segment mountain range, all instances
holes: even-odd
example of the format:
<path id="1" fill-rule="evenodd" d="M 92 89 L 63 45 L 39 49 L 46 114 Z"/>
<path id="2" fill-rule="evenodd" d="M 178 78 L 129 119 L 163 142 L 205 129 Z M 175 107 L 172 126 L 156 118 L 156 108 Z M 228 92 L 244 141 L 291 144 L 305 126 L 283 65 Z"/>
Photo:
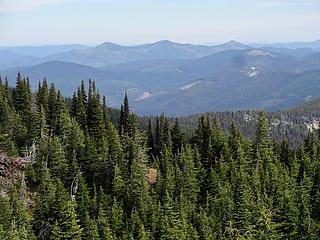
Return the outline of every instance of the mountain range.
<path id="1" fill-rule="evenodd" d="M 0 48 L 0 72 L 2 77 L 8 76 L 9 81 L 14 82 L 18 71 L 29 78 L 34 89 L 37 85 L 37 82 L 45 77 L 50 81 L 54 81 L 58 88 L 62 90 L 65 95 L 72 96 L 72 90 L 83 80 L 92 79 L 96 81 L 101 93 L 106 96 L 110 106 L 119 106 L 125 89 L 128 93 L 134 113 L 145 115 L 156 114 L 163 112 L 171 116 L 184 115 L 200 112 L 263 108 L 269 110 L 275 110 L 288 107 L 294 104 L 300 103 L 320 95 L 320 42 L 262 45 L 247 45 L 234 41 L 212 46 L 175 43 L 165 40 L 154 43 L 131 46 L 123 46 L 108 42 L 92 47 L 81 45 L 74 45 L 52 46 L 47 48 L 41 47 Z"/>

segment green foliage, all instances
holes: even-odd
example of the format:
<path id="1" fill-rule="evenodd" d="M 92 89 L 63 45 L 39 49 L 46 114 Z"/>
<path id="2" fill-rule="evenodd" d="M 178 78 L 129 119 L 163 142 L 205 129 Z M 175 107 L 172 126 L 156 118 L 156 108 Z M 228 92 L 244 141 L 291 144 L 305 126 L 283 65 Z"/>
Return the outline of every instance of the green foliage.
<path id="1" fill-rule="evenodd" d="M 98 228 L 100 239 L 108 240 L 112 240 L 114 239 L 113 234 L 110 227 L 107 216 L 106 217 L 106 212 L 102 209 L 100 209 L 99 212 L 97 220 L 98 226 Z"/>
<path id="2" fill-rule="evenodd" d="M 81 229 L 77 219 L 76 220 L 76 215 L 74 209 L 74 205 L 71 201 L 67 201 L 65 206 L 61 209 L 60 216 L 61 217 L 59 220 L 57 224 L 57 228 L 53 230 L 53 234 L 54 236 L 58 236 L 62 239 L 79 240 L 81 239 L 81 235 L 82 229 Z"/>
<path id="3" fill-rule="evenodd" d="M 274 132 L 270 131 L 269 119 L 265 112 L 235 113 L 223 113 L 198 117 L 192 128 L 185 129 L 186 118 L 170 119 L 163 115 L 146 119 L 148 126 L 145 133 L 137 123 L 137 117 L 131 113 L 127 93 L 120 112 L 107 107 L 104 97 L 102 103 L 94 81 L 89 81 L 88 94 L 83 83 L 68 102 L 52 84 L 49 89 L 46 80 L 41 83 L 36 94 L 31 93 L 29 81 L 18 75 L 15 88 L 11 90 L 8 84 L 0 84 L 0 154 L 10 155 L 9 174 L 1 177 L 0 214 L 0 239 L 136 239 L 318 239 L 320 232 L 320 139 L 318 133 L 310 134 L 302 146 L 293 150 L 289 139 L 278 144 L 273 141 Z M 36 147 L 35 161 L 24 167 L 19 164 L 25 150 L 34 143 Z M 256 123 L 252 125 L 247 123 L 245 132 L 241 131 L 245 119 L 253 118 Z M 23 183 L 22 174 L 26 175 L 27 188 Z M 250 136 L 253 141 L 243 136 Z"/>

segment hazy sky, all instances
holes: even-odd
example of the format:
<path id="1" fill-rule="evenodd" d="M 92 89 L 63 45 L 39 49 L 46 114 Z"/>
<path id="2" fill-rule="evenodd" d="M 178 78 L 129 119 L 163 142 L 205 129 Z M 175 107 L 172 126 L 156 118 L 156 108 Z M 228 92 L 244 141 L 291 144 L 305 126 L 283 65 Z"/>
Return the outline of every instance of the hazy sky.
<path id="1" fill-rule="evenodd" d="M 19 45 L 42 44 L 71 43 L 99 43 L 107 41 L 126 44 L 149 42 L 165 39 L 182 42 L 203 43 L 217 43 L 227 41 L 232 39 L 245 42 L 275 42 L 310 41 L 320 38 L 320 0 L 0 0 L 0 45 Z"/>

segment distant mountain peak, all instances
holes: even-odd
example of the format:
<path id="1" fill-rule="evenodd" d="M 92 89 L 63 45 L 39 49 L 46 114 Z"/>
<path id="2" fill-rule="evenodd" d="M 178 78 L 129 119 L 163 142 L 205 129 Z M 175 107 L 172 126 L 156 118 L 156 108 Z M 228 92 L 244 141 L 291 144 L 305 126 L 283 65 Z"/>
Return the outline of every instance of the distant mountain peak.
<path id="1" fill-rule="evenodd" d="M 105 42 L 95 47 L 96 48 L 106 48 L 112 50 L 116 50 L 120 48 L 122 48 L 122 46 L 111 42 Z"/>
<path id="2" fill-rule="evenodd" d="M 155 41 L 154 45 L 165 45 L 165 46 L 169 45 L 178 44 L 169 40 L 161 40 L 156 42 Z"/>
<path id="3" fill-rule="evenodd" d="M 233 48 L 247 48 L 249 47 L 241 43 L 234 40 L 231 40 L 227 42 L 221 45 L 228 47 Z"/>
<path id="4" fill-rule="evenodd" d="M 235 40 L 231 40 L 227 42 L 225 43 L 227 44 L 241 44 L 241 43 Z"/>

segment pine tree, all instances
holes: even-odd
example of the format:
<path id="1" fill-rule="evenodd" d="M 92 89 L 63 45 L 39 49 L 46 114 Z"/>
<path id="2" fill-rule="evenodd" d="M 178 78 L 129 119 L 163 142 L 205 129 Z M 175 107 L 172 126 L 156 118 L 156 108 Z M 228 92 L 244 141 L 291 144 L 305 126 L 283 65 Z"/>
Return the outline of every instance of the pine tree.
<path id="1" fill-rule="evenodd" d="M 48 111 L 48 85 L 46 79 L 47 78 L 45 78 L 42 83 L 42 85 L 39 81 L 39 85 L 37 95 L 37 100 L 38 108 L 40 109 L 42 105 L 42 107 L 46 115 L 47 115 Z"/>
<path id="2" fill-rule="evenodd" d="M 157 157 L 160 153 L 160 121 L 158 115 L 156 118 L 155 138 L 155 151 Z"/>
<path id="3" fill-rule="evenodd" d="M 78 123 L 73 119 L 71 119 L 70 126 L 66 126 L 65 139 L 64 137 L 63 147 L 65 155 L 68 165 L 68 176 L 71 177 L 67 180 L 72 181 L 74 177 L 78 174 L 80 166 L 78 165 L 80 165 L 79 161 L 83 155 L 84 150 L 85 146 L 85 139 L 83 132 L 80 127 Z"/>
<path id="4" fill-rule="evenodd" d="M 299 239 L 310 239 L 312 235 L 311 226 L 310 205 L 310 200 L 309 195 L 310 197 L 311 183 L 310 178 L 304 173 L 300 183 L 298 187 L 298 210 L 299 208 L 298 225 L 299 226 L 298 233 Z"/>
<path id="5" fill-rule="evenodd" d="M 107 129 L 109 125 L 109 121 L 108 110 L 106 103 L 106 98 L 107 97 L 103 96 L 103 103 L 102 108 L 103 116 L 103 120 L 104 128 Z"/>
<path id="6" fill-rule="evenodd" d="M 41 173 L 40 171 L 41 176 L 39 176 L 39 185 L 37 188 L 37 194 L 35 200 L 35 207 L 33 217 L 34 215 L 34 226 L 36 235 L 41 239 L 45 239 L 49 237 L 50 232 L 49 232 L 47 227 L 54 223 L 53 214 L 53 207 L 55 199 L 55 187 L 51 179 L 49 171 L 45 164 L 42 164 Z"/>
<path id="7" fill-rule="evenodd" d="M 10 205 L 10 201 L 9 197 L 5 196 L 1 196 L 0 199 L 0 207 L 1 211 L 0 218 L 0 222 L 3 229 L 4 230 L 9 229 L 11 225 L 11 223 L 13 216 L 12 210 Z"/>
<path id="8" fill-rule="evenodd" d="M 16 85 L 13 91 L 13 101 L 15 109 L 20 113 L 27 113 L 30 111 L 31 107 L 31 96 L 29 87 L 27 82 L 26 79 L 22 78 L 21 74 L 19 72 L 16 81 Z M 26 121 L 27 123 L 27 119 L 25 119 Z"/>
<path id="9" fill-rule="evenodd" d="M 78 223 L 77 217 L 74 210 L 74 205 L 71 201 L 67 201 L 60 214 L 60 220 L 59 218 L 58 224 L 59 228 L 58 229 L 54 229 L 53 234 L 57 235 L 61 238 L 59 239 L 74 240 L 81 240 L 81 235 L 82 229 L 81 229 L 79 224 Z"/>
<path id="10" fill-rule="evenodd" d="M 68 165 L 63 149 L 61 145 L 60 140 L 58 137 L 53 137 L 55 138 L 49 139 L 48 146 L 48 151 L 47 149 L 48 155 L 47 157 L 48 161 L 48 167 L 50 168 L 52 176 L 58 177 L 62 179 L 67 175 L 68 171 Z"/>
<path id="11" fill-rule="evenodd" d="M 48 102 L 48 110 L 47 121 L 49 128 L 50 132 L 50 136 L 53 135 L 54 127 L 55 129 L 56 113 L 56 107 L 57 95 L 54 84 L 52 82 L 49 89 Z"/>
<path id="12" fill-rule="evenodd" d="M 259 116 L 259 120 L 258 125 L 256 136 L 254 153 L 255 161 L 255 170 L 259 176 L 261 187 L 262 193 L 271 194 L 274 190 L 275 187 L 272 183 L 276 175 L 275 169 L 273 166 L 272 160 L 274 156 L 271 145 L 271 142 L 269 136 L 269 129 L 267 116 L 265 112 L 261 112 Z"/>
<path id="13" fill-rule="evenodd" d="M 129 123 L 130 118 L 129 115 L 130 117 L 130 112 L 128 99 L 127 92 L 125 92 L 124 100 L 123 105 L 123 120 L 122 118 L 123 126 L 123 130 L 124 134 L 128 133 L 130 122 Z"/>
<path id="14" fill-rule="evenodd" d="M 100 239 L 108 240 L 112 240 L 114 239 L 113 234 L 109 225 L 108 218 L 107 220 L 106 212 L 102 209 L 100 207 L 99 211 L 98 218 L 97 217 L 98 227 Z"/>
<path id="15" fill-rule="evenodd" d="M 80 176 L 78 182 L 78 187 L 76 195 L 76 202 L 77 202 L 76 206 L 76 210 L 80 221 L 80 225 L 83 226 L 84 226 L 87 216 L 87 215 L 90 210 L 90 200 L 89 191 L 85 182 L 85 181 L 82 176 Z"/>
<path id="16" fill-rule="evenodd" d="M 182 131 L 180 127 L 178 118 L 176 118 L 175 121 L 175 123 L 172 129 L 172 143 L 173 153 L 176 154 L 180 152 L 182 147 L 183 142 L 183 138 Z"/>
<path id="17" fill-rule="evenodd" d="M 75 92 L 73 92 L 73 95 L 71 100 L 70 111 L 70 116 L 74 118 L 76 117 L 77 105 L 77 101 L 78 101 L 77 97 L 77 93 Z"/>
<path id="18" fill-rule="evenodd" d="M 114 201 L 111 211 L 111 224 L 113 232 L 117 238 L 121 239 L 123 236 L 125 231 L 124 214 L 122 206 L 115 200 Z"/>
<path id="19" fill-rule="evenodd" d="M 297 206 L 297 188 L 296 183 L 292 177 L 286 171 L 283 179 L 284 183 L 283 200 L 279 209 L 275 214 L 274 220 L 277 224 L 276 228 L 277 234 L 281 239 L 298 239 L 298 218 L 299 212 Z"/>
<path id="20" fill-rule="evenodd" d="M 155 156 L 155 143 L 154 139 L 152 126 L 151 119 L 149 119 L 148 126 L 148 130 L 147 135 L 148 139 L 147 140 L 147 144 L 149 149 L 148 150 L 148 154 L 153 157 Z"/>
<path id="21" fill-rule="evenodd" d="M 90 217 L 87 211 L 86 213 L 84 222 L 82 226 L 83 226 L 82 237 L 83 240 L 98 240 L 99 238 L 98 228 L 96 222 L 92 219 Z"/>
<path id="22" fill-rule="evenodd" d="M 119 201 L 124 200 L 126 193 L 126 187 L 125 182 L 123 178 L 122 173 L 119 167 L 116 164 L 114 171 L 113 188 L 113 196 Z"/>
<path id="23" fill-rule="evenodd" d="M 91 79 L 89 82 L 89 92 L 87 108 L 87 121 L 88 131 L 91 137 L 95 140 L 97 148 L 98 146 L 99 148 L 102 144 L 103 130 L 104 123 L 103 122 L 103 114 L 100 102 L 100 96 L 95 87 L 95 82 L 91 82 Z"/>
<path id="24" fill-rule="evenodd" d="M 146 231 L 143 223 L 139 216 L 138 210 L 134 209 L 131 214 L 131 234 L 134 239 L 146 240 L 149 239 L 149 232 Z"/>
<path id="25" fill-rule="evenodd" d="M 88 135 L 85 137 L 86 141 L 85 145 L 84 154 L 81 159 L 80 162 L 80 166 L 84 174 L 84 175 L 89 187 L 93 187 L 93 186 L 95 182 L 99 184 L 101 183 L 96 182 L 97 180 L 97 171 L 99 171 L 100 162 L 101 160 L 98 153 L 94 140 Z"/>
<path id="26" fill-rule="evenodd" d="M 12 233 L 18 232 L 18 239 L 28 239 L 32 240 L 35 239 L 34 232 L 33 234 L 31 223 L 31 217 L 22 202 L 19 198 L 18 193 L 16 187 L 12 187 L 9 194 L 10 194 L 10 206 L 12 210 L 12 228 L 11 226 Z M 17 223 L 17 228 L 16 226 Z"/>
<path id="27" fill-rule="evenodd" d="M 209 240 L 209 239 L 213 239 L 217 238 L 215 236 L 216 233 L 213 231 L 212 226 L 213 226 L 212 219 L 210 215 L 208 215 L 206 211 L 200 207 L 199 216 L 199 231 L 198 229 L 200 239 Z"/>
<path id="28" fill-rule="evenodd" d="M 131 170 L 130 179 L 128 182 L 129 188 L 128 186 L 127 192 L 129 199 L 131 202 L 133 207 L 140 209 L 141 214 L 144 215 L 147 207 L 148 195 L 147 196 L 148 190 L 148 183 L 146 179 L 147 170 L 145 165 L 144 164 L 144 157 L 145 157 L 143 152 L 138 150 L 136 154 L 137 154 L 132 164 Z"/>
<path id="29" fill-rule="evenodd" d="M 199 120 L 198 126 L 195 132 L 195 136 L 194 139 L 198 147 L 199 151 L 202 161 L 202 163 L 207 172 L 209 172 L 212 166 L 211 157 L 211 137 L 212 131 L 209 120 L 206 121 L 204 116 L 201 116 Z"/>
<path id="30" fill-rule="evenodd" d="M 78 88 L 77 95 L 74 100 L 73 110 L 73 114 L 75 118 L 81 127 L 82 130 L 85 131 L 87 130 L 87 111 L 86 113 L 87 103 L 86 94 L 84 89 L 82 89 L 83 85 L 81 85 L 81 89 Z"/>
<path id="31" fill-rule="evenodd" d="M 183 231 L 182 224 L 180 217 L 174 206 L 174 202 L 167 192 L 165 202 L 162 209 L 162 223 L 161 227 L 162 229 L 161 238 L 159 239 L 166 239 L 164 240 L 171 239 L 176 239 L 174 240 L 183 239 L 187 239 L 187 233 Z"/>
<path id="32" fill-rule="evenodd" d="M 54 136 L 61 136 L 63 141 L 64 140 L 67 130 L 70 126 L 71 125 L 71 121 L 68 110 L 65 105 L 64 100 L 60 92 L 61 91 L 58 91 L 56 101 L 54 105 L 53 120 L 52 125 L 52 129 L 51 129 Z"/>
<path id="33" fill-rule="evenodd" d="M 5 83 L 3 89 L 3 93 L 4 97 L 7 101 L 9 106 L 12 107 L 13 105 L 12 100 L 11 91 L 7 77 L 5 77 Z"/>
<path id="34" fill-rule="evenodd" d="M 107 157 L 106 155 L 107 160 L 105 168 L 106 168 L 105 172 L 106 176 L 105 189 L 106 191 L 111 192 L 112 190 L 112 183 L 114 178 L 115 172 L 115 165 L 118 165 L 119 168 L 123 169 L 124 165 L 125 165 L 123 157 L 123 151 L 121 143 L 120 138 L 115 127 L 114 128 L 113 124 L 109 123 L 106 134 L 108 139 L 108 150 Z"/>
<path id="35" fill-rule="evenodd" d="M 190 146 L 187 146 L 183 151 L 180 157 L 180 161 L 182 173 L 182 177 L 181 181 L 182 189 L 183 193 L 191 203 L 196 203 L 198 194 L 200 190 L 198 181 L 196 178 L 196 171 L 194 164 L 193 157 Z"/>
<path id="36" fill-rule="evenodd" d="M 14 107 L 17 112 L 21 117 L 23 125 L 26 127 L 27 132 L 25 141 L 21 144 L 27 145 L 31 145 L 32 142 L 35 136 L 34 130 L 33 127 L 34 117 L 31 106 L 32 106 L 32 97 L 28 79 L 22 78 L 20 73 L 19 72 L 16 81 L 16 85 L 14 89 L 13 88 L 12 98 Z"/>
<path id="37" fill-rule="evenodd" d="M 58 178 L 55 182 L 56 189 L 55 194 L 55 198 L 53 207 L 52 212 L 52 216 L 55 223 L 56 221 L 56 229 L 53 229 L 53 236 L 58 236 L 62 239 L 81 239 L 82 228 L 80 227 L 78 218 L 77 217 L 75 209 L 75 204 L 69 198 L 68 194 L 66 190 Z"/>
<path id="38" fill-rule="evenodd" d="M 314 221 L 315 228 L 319 229 L 320 223 L 320 163 L 318 160 L 315 166 L 315 170 L 312 181 L 312 187 L 310 193 L 310 204 L 311 204 L 310 208 L 311 212 L 311 216 Z M 318 236 L 320 233 L 319 231 L 315 231 Z"/>

